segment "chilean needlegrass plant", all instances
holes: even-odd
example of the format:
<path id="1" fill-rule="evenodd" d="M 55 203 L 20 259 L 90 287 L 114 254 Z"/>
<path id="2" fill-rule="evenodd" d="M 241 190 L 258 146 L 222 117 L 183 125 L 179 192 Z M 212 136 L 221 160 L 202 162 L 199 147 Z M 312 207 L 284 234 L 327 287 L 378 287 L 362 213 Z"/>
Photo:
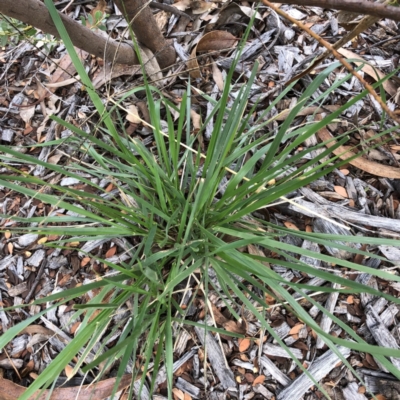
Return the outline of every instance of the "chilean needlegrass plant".
<path id="1" fill-rule="evenodd" d="M 198 282 L 193 298 L 201 296 L 207 299 L 210 289 L 218 294 L 228 308 L 233 318 L 239 320 L 242 306 L 257 318 L 262 329 L 274 338 L 291 356 L 304 373 L 310 374 L 270 326 L 265 295 L 270 296 L 317 333 L 357 377 L 356 372 L 337 349 L 337 344 L 372 355 L 394 375 L 400 379 L 400 374 L 387 357 L 400 357 L 400 350 L 388 349 L 368 344 L 343 322 L 330 313 L 305 290 L 327 292 L 338 291 L 345 294 L 369 293 L 399 303 L 394 297 L 327 271 L 314 268 L 298 260 L 301 255 L 324 261 L 338 270 L 342 267 L 352 271 L 364 272 L 389 281 L 400 282 L 399 276 L 281 242 L 278 237 L 288 234 L 326 246 L 338 248 L 369 257 L 375 256 L 341 243 L 378 244 L 395 244 L 387 239 L 319 234 L 291 230 L 257 217 L 257 211 L 277 202 L 287 200 L 285 196 L 327 174 L 346 162 L 331 156 L 331 151 L 346 142 L 347 136 L 341 136 L 329 151 L 322 144 L 297 152 L 293 151 L 320 129 L 338 118 L 341 113 L 366 95 L 362 93 L 319 122 L 312 121 L 301 127 L 294 126 L 293 121 L 301 108 L 320 103 L 351 75 L 337 82 L 325 93 L 312 97 L 325 79 L 339 64 L 333 64 L 314 79 L 276 132 L 269 132 L 270 121 L 265 117 L 274 105 L 290 91 L 287 87 L 260 116 L 254 118 L 256 107 L 248 109 L 248 100 L 257 69 L 256 65 L 248 81 L 235 95 L 231 95 L 234 66 L 239 58 L 240 50 L 227 77 L 224 91 L 218 101 L 203 95 L 206 100 L 214 103 L 214 130 L 204 154 L 196 149 L 196 138 L 191 131 L 191 87 L 189 83 L 179 105 L 174 104 L 149 84 L 131 90 L 107 110 L 93 88 L 49 0 L 45 0 L 60 31 L 61 36 L 100 116 L 97 126 L 89 133 L 72 124 L 53 116 L 54 120 L 74 134 L 63 140 L 40 145 L 56 145 L 67 142 L 78 149 L 76 154 L 85 155 L 91 162 L 74 162 L 72 158 L 63 167 L 48 163 L 1 145 L 2 163 L 11 171 L 0 176 L 0 185 L 51 206 L 54 212 L 61 209 L 73 212 L 76 216 L 50 214 L 43 217 L 25 218 L 6 216 L 16 223 L 9 231 L 38 233 L 43 236 L 58 235 L 60 239 L 44 245 L 62 248 L 99 239 L 125 238 L 127 261 L 116 264 L 88 253 L 115 272 L 89 283 L 35 300 L 32 304 L 42 305 L 42 310 L 3 333 L 0 339 L 1 350 L 21 331 L 54 308 L 73 300 L 76 312 L 72 320 L 82 322 L 69 343 L 29 387 L 21 399 L 27 399 L 38 390 L 52 386 L 68 363 L 74 367 L 70 377 L 78 372 L 90 373 L 99 381 L 112 366 L 117 372 L 115 388 L 126 371 L 132 374 L 132 384 L 138 380 L 152 392 L 157 374 L 165 366 L 170 399 L 173 386 L 173 347 L 180 327 L 197 325 L 212 331 L 235 337 L 240 335 L 187 318 L 179 303 L 184 292 L 182 288 Z M 127 136 L 120 114 L 123 100 L 143 89 L 146 94 L 156 148 L 148 149 L 140 139 Z M 292 296 L 297 291 L 326 314 L 348 334 L 346 340 L 325 333 Z M 48 183 L 10 166 L 15 165 L 39 165 L 64 177 L 76 178 L 90 189 L 84 191 Z M 268 262 L 337 284 L 339 288 L 310 286 L 286 281 L 272 269 L 265 266 Z M 113 183 L 118 193 L 111 194 L 97 184 L 103 178 Z M 114 321 L 112 317 L 128 304 L 130 312 L 127 318 Z M 242 250 L 250 245 L 256 246 L 266 254 L 255 256 Z M 106 347 L 107 340 L 119 331 L 117 342 L 111 349 Z M 318 157 L 307 161 L 306 155 L 314 149 Z M 169 127 L 164 131 L 160 126 L 163 118 Z M 82 297 L 90 292 L 93 296 L 85 303 Z M 45 194 L 43 188 L 51 188 L 53 194 Z M 314 380 L 319 389 L 328 397 L 322 387 Z"/>

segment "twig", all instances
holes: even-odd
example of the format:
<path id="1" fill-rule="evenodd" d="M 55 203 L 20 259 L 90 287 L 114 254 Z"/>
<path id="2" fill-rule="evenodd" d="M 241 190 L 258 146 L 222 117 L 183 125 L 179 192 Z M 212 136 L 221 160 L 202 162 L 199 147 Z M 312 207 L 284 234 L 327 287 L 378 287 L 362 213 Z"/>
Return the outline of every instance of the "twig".
<path id="1" fill-rule="evenodd" d="M 337 50 L 342 47 L 348 42 L 363 32 L 375 23 L 379 21 L 381 17 L 377 17 L 368 15 L 362 18 L 362 19 L 353 30 L 349 32 L 339 40 L 331 46 L 335 49 Z M 287 85 L 299 79 L 308 74 L 316 67 L 320 64 L 327 58 L 330 56 L 331 52 L 329 49 L 322 54 L 305 70 L 287 82 L 286 85 Z M 387 0 L 382 4 L 388 4 L 392 0 Z"/>
<path id="2" fill-rule="evenodd" d="M 339 53 L 338 53 L 330 43 L 323 39 L 305 25 L 289 15 L 285 12 L 277 7 L 268 0 L 260 0 L 265 4 L 292 23 L 296 25 L 301 29 L 310 35 L 331 52 L 350 73 L 358 79 L 379 104 L 382 108 L 392 119 L 398 123 L 400 123 L 400 117 L 396 115 L 393 111 L 391 111 L 383 101 L 377 94 L 371 85 L 370 85 L 355 71 L 347 60 Z"/>
<path id="3" fill-rule="evenodd" d="M 193 21 L 193 18 L 186 13 L 173 6 L 162 3 L 156 2 L 157 1 L 153 1 L 148 5 L 152 8 L 159 9 L 169 12 L 173 13 L 173 14 L 181 16 L 187 18 L 192 21 Z"/>
<path id="4" fill-rule="evenodd" d="M 272 3 L 279 3 L 292 4 L 304 6 L 311 6 L 341 10 L 362 14 L 372 15 L 376 17 L 392 19 L 396 21 L 400 21 L 400 7 L 378 4 L 373 2 L 354 0 L 288 0 L 284 1 L 280 0 L 273 0 Z M 252 1 L 259 1 L 257 0 L 249 0 Z"/>

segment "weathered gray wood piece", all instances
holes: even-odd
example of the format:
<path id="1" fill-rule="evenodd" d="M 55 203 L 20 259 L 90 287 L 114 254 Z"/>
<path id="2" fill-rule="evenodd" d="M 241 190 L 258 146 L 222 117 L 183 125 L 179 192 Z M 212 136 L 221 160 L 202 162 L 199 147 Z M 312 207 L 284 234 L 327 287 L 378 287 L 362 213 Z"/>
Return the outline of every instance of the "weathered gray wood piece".
<path id="1" fill-rule="evenodd" d="M 291 358 L 291 356 L 287 353 L 285 349 L 280 346 L 274 345 L 270 343 L 265 343 L 263 346 L 263 353 L 267 355 L 276 356 L 286 358 Z M 293 354 L 293 355 L 299 359 L 303 359 L 303 354 L 301 350 L 299 349 L 294 348 L 290 348 L 290 350 Z"/>
<path id="2" fill-rule="evenodd" d="M 183 379 L 179 377 L 178 378 L 176 382 L 176 387 L 181 390 L 187 393 L 193 398 L 198 399 L 200 395 L 200 389 Z"/>
<path id="3" fill-rule="evenodd" d="M 281 385 L 286 386 L 290 384 L 291 380 L 281 371 L 276 366 L 268 357 L 262 356 L 261 355 L 260 359 L 262 366 L 269 372 L 272 377 L 278 381 Z"/>
<path id="4" fill-rule="evenodd" d="M 346 400 L 368 400 L 366 396 L 363 394 L 358 392 L 359 388 L 358 384 L 356 382 L 352 382 L 347 385 L 347 387 L 343 389 L 343 394 Z"/>
<path id="5" fill-rule="evenodd" d="M 386 327 L 379 315 L 376 312 L 372 306 L 368 305 L 366 308 L 366 324 L 373 336 L 378 345 L 382 347 L 386 347 L 395 349 L 399 349 L 399 345 L 398 345 L 396 340 Z M 391 362 L 400 370 L 400 358 L 390 357 Z"/>
<path id="6" fill-rule="evenodd" d="M 353 223 L 357 225 L 366 225 L 378 228 L 386 229 L 391 231 L 400 232 L 400 220 L 369 215 L 358 212 L 352 211 L 345 207 L 334 205 L 336 204 L 327 200 L 307 188 L 302 188 L 300 192 L 313 202 L 302 199 L 295 200 L 296 202 L 303 207 L 310 209 L 313 213 L 307 211 L 303 208 L 299 208 L 291 204 L 289 205 L 289 209 L 294 211 L 311 217 L 315 217 L 315 212 L 329 218 L 336 218 L 342 221 Z"/>
<path id="7" fill-rule="evenodd" d="M 236 384 L 233 373 L 226 365 L 224 356 L 222 353 L 217 341 L 211 333 L 210 331 L 204 331 L 206 330 L 197 326 L 194 329 L 198 338 L 207 351 L 208 358 L 215 373 L 221 382 L 224 389 L 232 388 L 236 388 Z"/>
<path id="8" fill-rule="evenodd" d="M 300 400 L 304 395 L 315 383 L 309 378 L 307 374 L 303 373 L 288 386 L 278 394 L 277 399 L 280 400 Z M 318 382 L 332 370 L 340 360 L 338 356 L 331 350 L 330 350 L 315 360 L 308 370 L 315 380 Z M 340 346 L 336 348 L 346 359 L 350 354 L 350 349 Z"/>
<path id="9" fill-rule="evenodd" d="M 328 298 L 325 304 L 325 308 L 328 312 L 332 314 L 334 310 L 339 296 L 339 292 L 334 292 L 329 294 Z M 329 333 L 332 323 L 332 319 L 325 313 L 323 313 L 321 318 L 320 327 L 325 333 Z M 322 336 L 318 334 L 316 345 L 317 348 L 320 349 L 324 347 L 325 343 Z M 331 286 L 335 289 L 337 289 L 341 286 L 335 283 Z"/>

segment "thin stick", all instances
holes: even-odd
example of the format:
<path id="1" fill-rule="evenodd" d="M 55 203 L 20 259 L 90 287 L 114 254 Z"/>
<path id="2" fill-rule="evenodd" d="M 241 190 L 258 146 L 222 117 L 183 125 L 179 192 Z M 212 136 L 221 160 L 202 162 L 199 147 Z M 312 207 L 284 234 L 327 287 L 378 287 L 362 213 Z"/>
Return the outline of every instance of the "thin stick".
<path id="1" fill-rule="evenodd" d="M 340 53 L 338 53 L 330 43 L 323 39 L 302 23 L 288 15 L 287 13 L 282 10 L 278 8 L 268 0 L 261 0 L 264 4 L 268 6 L 280 15 L 306 32 L 319 42 L 322 45 L 327 48 L 350 73 L 357 78 L 380 105 L 385 112 L 395 121 L 400 124 L 400 117 L 390 110 L 387 106 L 377 94 L 371 85 L 368 84 L 352 67 Z"/>

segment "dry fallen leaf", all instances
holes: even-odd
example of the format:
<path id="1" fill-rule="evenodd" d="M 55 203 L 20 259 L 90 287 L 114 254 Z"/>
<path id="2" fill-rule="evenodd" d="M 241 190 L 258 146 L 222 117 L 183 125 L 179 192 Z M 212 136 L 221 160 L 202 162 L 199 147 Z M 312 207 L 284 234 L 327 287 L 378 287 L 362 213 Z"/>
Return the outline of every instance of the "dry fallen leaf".
<path id="1" fill-rule="evenodd" d="M 69 381 L 74 375 L 73 370 L 73 369 L 74 368 L 69 365 L 66 365 L 64 369 L 66 375 Z"/>
<path id="2" fill-rule="evenodd" d="M 184 395 L 183 391 L 179 390 L 181 389 L 175 388 L 172 390 L 174 397 L 174 399 L 177 400 L 184 400 Z"/>
<path id="3" fill-rule="evenodd" d="M 138 108 L 134 105 L 132 104 L 127 107 L 127 110 L 128 112 L 126 118 L 129 122 L 136 124 L 140 124 L 142 120 L 141 119 L 138 112 Z"/>
<path id="4" fill-rule="evenodd" d="M 192 78 L 201 78 L 201 74 L 197 60 L 197 52 L 201 52 L 220 51 L 229 49 L 233 47 L 237 44 L 238 40 L 237 38 L 228 32 L 224 31 L 213 31 L 204 35 L 197 44 L 194 48 L 191 53 L 191 58 L 187 61 L 187 65 L 189 69 L 190 74 Z"/>
<path id="5" fill-rule="evenodd" d="M 285 227 L 288 227 L 286 228 L 296 230 L 298 231 L 300 230 L 294 223 L 287 221 L 284 222 Z"/>
<path id="6" fill-rule="evenodd" d="M 353 304 L 354 302 L 354 296 L 350 295 L 349 297 L 348 295 L 347 302 L 349 304 Z"/>
<path id="7" fill-rule="evenodd" d="M 348 196 L 347 192 L 345 188 L 341 186 L 334 186 L 334 188 L 335 192 L 344 197 L 347 198 Z"/>
<path id="8" fill-rule="evenodd" d="M 291 328 L 290 332 L 289 330 L 289 335 L 297 335 L 304 326 L 305 325 L 300 323 Z"/>
<path id="9" fill-rule="evenodd" d="M 260 384 L 261 384 L 265 381 L 265 377 L 264 375 L 260 375 L 253 381 L 252 385 L 254 386 Z"/>
<path id="10" fill-rule="evenodd" d="M 345 57 L 351 59 L 361 59 L 361 62 L 353 61 L 355 65 L 359 66 L 363 64 L 362 71 L 363 71 L 377 81 L 387 76 L 381 71 L 375 67 L 370 66 L 361 56 L 346 49 L 341 48 L 337 51 Z M 386 92 L 390 95 L 395 96 L 397 92 L 397 89 L 394 84 L 390 81 L 386 80 L 382 85 Z"/>
<path id="11" fill-rule="evenodd" d="M 108 258 L 109 258 L 115 255 L 117 248 L 118 247 L 114 246 L 112 247 L 106 252 L 105 257 Z"/>
<path id="12" fill-rule="evenodd" d="M 239 350 L 240 352 L 244 352 L 249 348 L 251 344 L 251 340 L 248 338 L 242 338 L 244 339 L 239 339 L 238 344 L 239 342 Z"/>
<path id="13" fill-rule="evenodd" d="M 88 385 L 81 385 L 74 387 L 60 387 L 50 390 L 44 390 L 40 395 L 36 393 L 35 400 L 45 400 L 49 398 L 51 393 L 51 400 L 83 400 L 102 399 L 107 398 L 112 395 L 116 379 L 115 377 Z M 18 385 L 4 378 L 0 374 L 1 398 L 3 400 L 16 400 L 20 399 L 26 390 L 26 387 Z M 126 374 L 122 376 L 117 392 L 131 385 L 132 376 L 131 374 Z M 29 376 L 34 379 L 38 378 L 36 373 L 30 372 Z M 140 380 L 140 374 L 138 378 Z"/>
<path id="14" fill-rule="evenodd" d="M 218 88 L 221 92 L 224 90 L 224 81 L 222 73 L 215 62 L 214 63 L 213 61 L 212 66 L 213 79 L 216 84 Z"/>
<path id="15" fill-rule="evenodd" d="M 157 25 L 161 31 L 165 28 L 172 13 L 162 10 L 161 11 L 154 15 Z"/>
<path id="16" fill-rule="evenodd" d="M 400 168 L 393 167 L 388 165 L 384 165 L 373 161 L 368 160 L 361 156 L 348 162 L 352 165 L 364 171 L 373 175 L 382 177 L 390 179 L 400 179 Z M 349 150 L 349 147 L 345 146 L 341 146 L 332 152 L 343 160 L 345 160 L 355 155 L 355 153 Z M 325 142 L 330 140 L 330 142 L 326 143 L 326 147 L 330 147 L 334 145 L 336 141 L 332 141 L 334 138 L 326 128 L 323 128 L 318 131 L 318 135 L 321 140 Z"/>

